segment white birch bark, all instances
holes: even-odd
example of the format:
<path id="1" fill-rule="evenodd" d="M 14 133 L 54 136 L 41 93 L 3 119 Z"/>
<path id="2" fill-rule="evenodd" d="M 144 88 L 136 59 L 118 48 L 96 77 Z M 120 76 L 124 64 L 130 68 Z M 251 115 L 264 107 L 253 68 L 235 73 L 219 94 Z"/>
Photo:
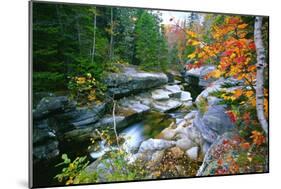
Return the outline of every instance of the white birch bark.
<path id="1" fill-rule="evenodd" d="M 265 116 L 264 109 L 264 68 L 266 67 L 266 63 L 265 50 L 262 39 L 262 17 L 257 17 L 256 16 L 255 21 L 254 39 L 255 43 L 257 56 L 257 61 L 256 65 L 257 69 L 256 80 L 256 107 L 258 119 L 263 129 L 266 134 L 268 133 L 268 123 Z"/>

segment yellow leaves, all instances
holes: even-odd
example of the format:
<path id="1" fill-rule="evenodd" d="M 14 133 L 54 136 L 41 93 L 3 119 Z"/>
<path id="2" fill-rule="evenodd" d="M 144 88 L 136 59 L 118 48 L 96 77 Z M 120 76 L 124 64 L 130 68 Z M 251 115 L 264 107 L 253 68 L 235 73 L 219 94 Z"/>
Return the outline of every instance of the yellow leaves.
<path id="1" fill-rule="evenodd" d="M 88 99 L 89 101 L 93 101 L 96 100 L 96 92 L 93 88 L 90 92 L 89 96 L 88 94 Z"/>
<path id="2" fill-rule="evenodd" d="M 233 96 L 222 95 L 223 99 L 225 100 L 229 100 L 233 101 L 237 99 Z"/>
<path id="3" fill-rule="evenodd" d="M 195 46 L 196 45 L 200 44 L 200 42 L 198 41 L 194 41 L 196 40 L 192 41 L 191 45 Z"/>
<path id="4" fill-rule="evenodd" d="M 195 58 L 196 54 L 194 53 L 192 53 L 187 56 L 187 57 L 191 59 Z"/>
<path id="5" fill-rule="evenodd" d="M 84 77 L 77 77 L 76 80 L 77 84 L 84 84 L 86 82 L 86 78 Z"/>
<path id="6" fill-rule="evenodd" d="M 197 36 L 195 32 L 191 31 L 188 31 L 186 32 L 190 37 L 195 38 Z"/>
<path id="7" fill-rule="evenodd" d="M 245 92 L 245 96 L 249 98 L 251 98 L 253 96 L 254 92 L 251 90 L 249 90 Z"/>
<path id="8" fill-rule="evenodd" d="M 245 92 L 245 96 L 248 98 L 248 102 L 251 106 L 255 107 L 256 105 L 256 100 L 254 94 L 255 93 L 251 90 L 249 90 Z"/>
<path id="9" fill-rule="evenodd" d="M 205 54 L 204 52 L 200 52 L 198 55 L 198 58 L 202 58 Z"/>
<path id="10" fill-rule="evenodd" d="M 70 177 L 68 181 L 67 179 L 66 185 L 70 185 L 74 183 L 73 177 Z"/>
<path id="11" fill-rule="evenodd" d="M 249 24 L 244 24 L 246 23 L 238 25 L 238 27 L 239 29 L 243 29 L 247 27 L 248 25 Z"/>
<path id="12" fill-rule="evenodd" d="M 260 132 L 255 130 L 251 132 L 253 133 L 252 134 L 250 138 L 252 138 L 254 144 L 256 144 L 258 146 L 264 143 L 265 143 L 266 139 L 265 141 L 265 136 Z"/>
<path id="13" fill-rule="evenodd" d="M 195 46 L 200 44 L 200 41 L 191 39 L 190 38 L 187 42 L 188 46 L 189 45 Z"/>
<path id="14" fill-rule="evenodd" d="M 234 53 L 232 53 L 230 57 L 232 59 L 236 57 L 236 54 Z"/>
<path id="15" fill-rule="evenodd" d="M 219 78 L 221 75 L 222 74 L 220 70 L 216 69 L 217 70 L 214 70 L 207 75 L 207 78 L 213 77 L 214 78 Z"/>

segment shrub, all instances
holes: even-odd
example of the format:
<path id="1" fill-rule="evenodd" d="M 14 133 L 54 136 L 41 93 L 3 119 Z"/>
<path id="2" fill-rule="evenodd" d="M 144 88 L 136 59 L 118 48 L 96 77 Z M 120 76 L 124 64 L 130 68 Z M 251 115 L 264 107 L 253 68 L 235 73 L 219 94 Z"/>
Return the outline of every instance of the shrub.
<path id="1" fill-rule="evenodd" d="M 68 82 L 68 87 L 71 93 L 71 97 L 76 100 L 77 100 L 78 104 L 79 105 L 83 105 L 91 103 L 95 101 L 97 102 L 101 99 L 103 98 L 104 92 L 106 90 L 106 86 L 100 82 L 95 79 L 91 74 L 92 73 L 87 73 L 86 75 L 81 76 L 71 77 L 69 83 Z"/>

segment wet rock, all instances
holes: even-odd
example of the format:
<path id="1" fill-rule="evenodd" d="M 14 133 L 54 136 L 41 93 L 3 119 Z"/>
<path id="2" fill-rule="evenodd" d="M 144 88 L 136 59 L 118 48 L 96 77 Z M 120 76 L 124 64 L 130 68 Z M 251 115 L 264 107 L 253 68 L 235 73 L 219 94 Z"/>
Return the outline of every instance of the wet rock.
<path id="1" fill-rule="evenodd" d="M 33 144 L 33 152 L 32 150 L 34 162 L 36 163 L 39 161 L 45 160 L 49 160 L 58 156 L 59 155 L 58 142 L 57 138 L 54 132 L 48 127 L 47 120 L 44 120 L 39 122 L 35 122 L 33 126 L 33 130 L 32 134 L 33 134 L 32 140 Z"/>
<path id="2" fill-rule="evenodd" d="M 169 100 L 163 101 L 159 101 L 153 102 L 152 107 L 157 111 L 163 112 L 167 112 L 178 108 L 182 105 L 182 103 L 176 100 L 170 99 Z"/>
<path id="3" fill-rule="evenodd" d="M 185 102 L 186 101 L 192 101 L 191 93 L 186 91 L 182 91 L 181 93 L 181 97 L 180 100 Z"/>
<path id="4" fill-rule="evenodd" d="M 195 160 L 198 158 L 199 149 L 200 148 L 196 146 L 194 147 L 193 147 L 187 150 L 186 153 L 186 154 L 190 159 Z"/>
<path id="5" fill-rule="evenodd" d="M 33 118 L 36 119 L 42 119 L 48 116 L 60 113 L 71 111 L 75 109 L 76 103 L 76 102 L 69 100 L 68 97 L 64 96 L 59 96 L 57 97 L 45 97 L 42 99 L 41 100 L 36 107 L 36 108 L 33 112 Z"/>
<path id="6" fill-rule="evenodd" d="M 91 107 L 87 107 L 79 108 L 74 111 L 67 113 L 61 116 L 64 116 L 64 118 L 68 118 L 70 120 L 71 124 L 77 127 L 82 127 L 80 126 L 91 124 L 96 122 L 104 115 L 106 108 L 106 104 L 104 103 L 100 103 L 102 104 L 94 105 Z"/>
<path id="7" fill-rule="evenodd" d="M 157 90 L 152 91 L 152 99 L 155 100 L 166 100 L 170 98 L 169 94 L 170 96 L 172 93 L 166 90 L 161 89 L 157 89 Z"/>
<path id="8" fill-rule="evenodd" d="M 161 73 L 157 73 L 145 72 L 138 70 L 133 66 L 129 66 L 125 67 L 122 67 L 120 73 L 113 73 L 109 74 L 105 80 L 105 82 L 107 85 L 108 89 L 108 93 L 110 96 L 114 96 L 116 98 L 120 98 L 124 96 L 128 96 L 132 94 L 141 92 L 147 89 L 149 89 L 160 86 L 167 83 L 168 82 L 168 78 L 165 74 Z"/>
<path id="9" fill-rule="evenodd" d="M 166 85 L 165 88 L 167 90 L 170 92 L 169 96 L 172 97 L 177 98 L 181 98 L 181 93 L 182 93 L 181 89 L 179 85 Z"/>

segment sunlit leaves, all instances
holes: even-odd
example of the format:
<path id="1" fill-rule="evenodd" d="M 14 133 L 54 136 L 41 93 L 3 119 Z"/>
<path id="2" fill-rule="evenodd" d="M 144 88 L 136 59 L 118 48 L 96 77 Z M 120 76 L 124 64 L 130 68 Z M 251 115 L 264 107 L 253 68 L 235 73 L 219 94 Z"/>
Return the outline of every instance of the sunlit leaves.
<path id="1" fill-rule="evenodd" d="M 265 143 L 266 140 L 265 137 L 261 132 L 255 130 L 251 132 L 253 133 L 252 134 L 250 138 L 252 138 L 254 144 L 258 145 L 258 146 L 264 143 Z"/>

